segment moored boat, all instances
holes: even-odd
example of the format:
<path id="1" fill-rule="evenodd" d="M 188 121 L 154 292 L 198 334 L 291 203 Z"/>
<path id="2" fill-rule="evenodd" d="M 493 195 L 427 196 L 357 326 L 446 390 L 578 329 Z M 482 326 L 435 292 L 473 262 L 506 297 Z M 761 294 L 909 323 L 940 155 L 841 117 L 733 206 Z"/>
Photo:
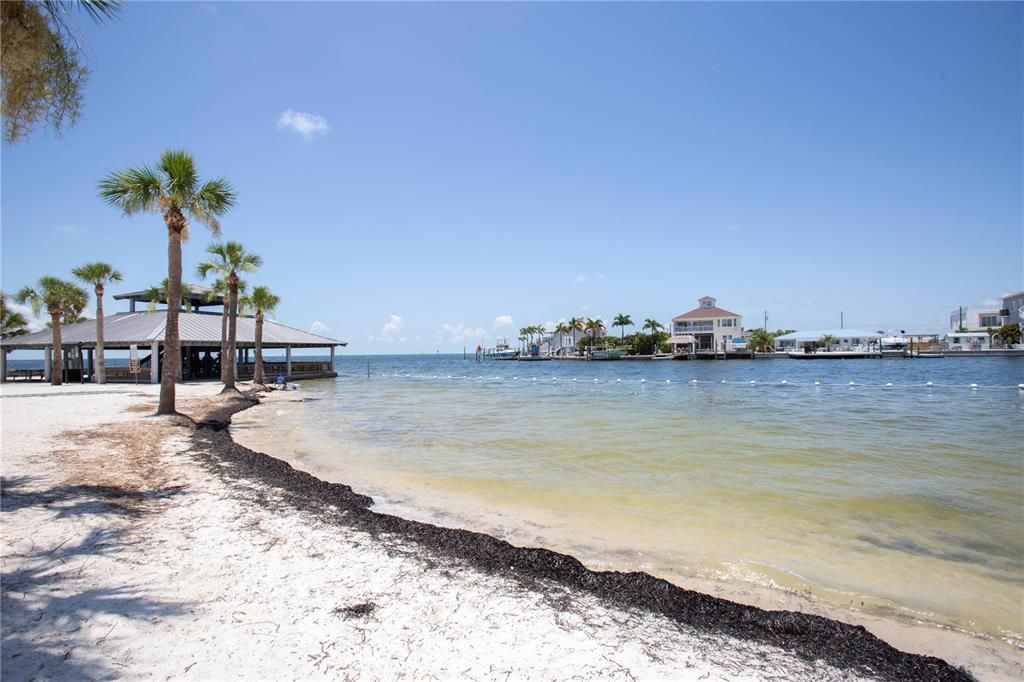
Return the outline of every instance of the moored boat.
<path id="1" fill-rule="evenodd" d="M 599 348 L 590 350 L 588 357 L 591 360 L 620 360 L 625 354 L 625 350 L 614 348 Z"/>

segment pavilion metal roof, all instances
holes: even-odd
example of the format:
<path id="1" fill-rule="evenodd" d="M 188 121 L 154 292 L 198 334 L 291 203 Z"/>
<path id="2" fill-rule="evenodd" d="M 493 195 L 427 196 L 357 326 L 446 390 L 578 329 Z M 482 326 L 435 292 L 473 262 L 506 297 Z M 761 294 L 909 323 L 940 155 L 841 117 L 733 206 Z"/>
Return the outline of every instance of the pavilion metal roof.
<path id="1" fill-rule="evenodd" d="M 166 323 L 166 309 L 151 312 L 120 313 L 104 317 L 104 347 L 126 347 L 132 344 L 148 346 L 154 341 L 163 342 Z M 195 313 L 179 312 L 179 337 L 182 345 L 220 346 L 222 324 L 220 313 Z M 346 346 L 346 342 L 310 333 L 270 320 L 264 320 L 263 343 L 264 348 Z M 96 320 L 88 320 L 80 323 L 62 326 L 62 344 L 92 347 L 96 342 Z M 47 329 L 34 333 L 0 340 L 0 346 L 9 349 L 41 349 L 52 344 L 52 331 Z M 239 316 L 237 320 L 236 344 L 240 347 L 255 347 L 255 318 Z"/>

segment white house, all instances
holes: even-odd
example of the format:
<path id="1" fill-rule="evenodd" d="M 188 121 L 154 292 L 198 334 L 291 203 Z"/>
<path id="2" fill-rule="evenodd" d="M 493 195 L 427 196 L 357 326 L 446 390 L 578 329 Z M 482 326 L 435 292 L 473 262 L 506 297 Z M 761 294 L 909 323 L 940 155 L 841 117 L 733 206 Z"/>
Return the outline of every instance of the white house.
<path id="1" fill-rule="evenodd" d="M 697 308 L 672 318 L 671 337 L 676 338 L 693 337 L 693 346 L 695 350 L 724 350 L 733 337 L 742 337 L 742 316 L 717 307 L 715 298 L 706 296 L 699 299 Z"/>
<path id="2" fill-rule="evenodd" d="M 1004 324 L 1007 317 L 997 308 L 978 310 L 964 307 L 951 311 L 949 318 L 949 330 L 955 332 L 962 327 L 970 331 L 981 331 L 991 328 L 998 328 Z"/>
<path id="3" fill-rule="evenodd" d="M 969 350 L 989 350 L 991 347 L 991 338 L 987 332 L 950 332 L 943 337 L 944 344 L 945 348 L 952 351 Z"/>
<path id="4" fill-rule="evenodd" d="M 878 343 L 883 335 L 879 333 L 853 329 L 826 329 L 816 330 L 798 331 L 775 337 L 776 350 L 798 351 L 810 346 L 820 345 L 820 340 L 827 335 L 834 337 L 836 341 L 831 345 L 832 350 L 851 351 L 865 351 Z"/>

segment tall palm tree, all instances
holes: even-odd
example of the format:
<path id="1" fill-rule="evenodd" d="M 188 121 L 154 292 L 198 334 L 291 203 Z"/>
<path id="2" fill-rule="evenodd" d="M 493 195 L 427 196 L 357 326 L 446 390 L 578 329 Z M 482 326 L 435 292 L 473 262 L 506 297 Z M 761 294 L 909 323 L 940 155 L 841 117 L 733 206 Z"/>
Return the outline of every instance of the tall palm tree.
<path id="1" fill-rule="evenodd" d="M 656 320 L 650 318 L 646 318 L 642 327 L 643 330 L 650 330 L 650 334 L 653 335 L 658 331 L 664 329 L 664 325 Z"/>
<path id="2" fill-rule="evenodd" d="M 118 208 L 127 216 L 141 212 L 157 212 L 163 215 L 168 234 L 168 274 L 167 301 L 179 301 L 181 293 L 181 242 L 187 237 L 189 220 L 193 219 L 209 228 L 214 235 L 220 234 L 218 217 L 228 212 L 235 203 L 236 195 L 229 182 L 220 177 L 201 184 L 192 157 L 182 150 L 167 150 L 162 155 L 155 169 L 145 165 L 110 174 L 98 184 L 99 196 L 109 204 Z M 179 311 L 177 306 L 169 305 L 167 311 L 164 345 L 164 370 L 161 377 L 161 387 L 158 414 L 173 414 L 175 410 L 175 384 L 180 368 L 180 342 L 178 322 Z"/>
<path id="3" fill-rule="evenodd" d="M 595 340 L 598 334 L 606 328 L 603 322 L 600 318 L 588 318 L 585 323 L 585 330 L 589 332 L 593 340 Z"/>
<path id="4" fill-rule="evenodd" d="M 19 312 L 9 309 L 7 302 L 7 294 L 0 292 L 0 338 L 6 338 L 24 335 L 29 333 L 28 322 L 24 315 Z"/>
<path id="5" fill-rule="evenodd" d="M 99 384 L 105 384 L 104 335 L 104 321 L 103 304 L 105 283 L 122 281 L 123 277 L 122 273 L 105 262 L 94 262 L 79 267 L 72 270 L 72 274 L 80 280 L 94 287 L 96 299 L 96 373 L 95 382 Z"/>
<path id="6" fill-rule="evenodd" d="M 197 266 L 197 274 L 205 279 L 212 271 L 226 280 L 229 292 L 228 306 L 229 310 L 227 345 L 221 362 L 225 391 L 235 390 L 236 368 L 236 339 L 239 287 L 239 272 L 255 272 L 264 264 L 261 257 L 246 250 L 240 242 L 229 241 L 222 243 L 213 243 L 207 249 L 207 253 L 215 258 L 204 261 Z"/>
<path id="7" fill-rule="evenodd" d="M 61 326 L 62 317 L 77 315 L 84 309 L 89 296 L 86 291 L 72 282 L 49 276 L 43 276 L 38 282 L 37 288 L 25 286 L 16 294 L 15 299 L 18 303 L 28 303 L 37 317 L 44 307 L 51 316 L 51 328 L 54 357 L 51 373 L 51 384 L 55 386 L 61 385 L 63 372 Z"/>
<path id="8" fill-rule="evenodd" d="M 226 363 L 222 362 L 225 357 L 227 348 L 229 307 L 228 302 L 230 295 L 230 289 L 226 278 L 218 278 L 212 285 L 206 296 L 207 301 L 213 301 L 217 296 L 221 297 L 223 303 L 222 308 L 222 330 L 220 347 L 221 369 L 221 381 L 224 382 L 226 374 Z M 247 291 L 248 285 L 244 280 L 239 279 L 238 284 L 238 291 L 240 296 L 244 296 Z M 240 306 L 242 305 L 240 297 Z"/>
<path id="9" fill-rule="evenodd" d="M 754 329 L 750 334 L 749 341 L 754 351 L 759 352 L 772 352 L 775 348 L 775 335 L 762 328 Z"/>
<path id="10" fill-rule="evenodd" d="M 613 320 L 612 326 L 618 326 L 621 328 L 620 333 L 620 340 L 624 339 L 624 326 L 633 326 L 634 324 L 630 316 L 629 315 L 620 313 Z"/>
<path id="11" fill-rule="evenodd" d="M 557 334 L 561 335 L 562 340 L 566 334 L 570 333 L 570 326 L 565 322 L 559 322 L 555 327 L 553 331 Z M 562 345 L 560 348 L 565 346 L 561 339 L 560 342 Z"/>
<path id="12" fill-rule="evenodd" d="M 272 312 L 280 302 L 280 298 L 272 293 L 267 286 L 256 286 L 250 295 L 244 297 L 244 305 L 253 311 L 255 316 L 255 363 L 253 380 L 255 384 L 264 385 L 264 377 L 262 357 L 262 339 L 264 320 L 264 315 Z"/>

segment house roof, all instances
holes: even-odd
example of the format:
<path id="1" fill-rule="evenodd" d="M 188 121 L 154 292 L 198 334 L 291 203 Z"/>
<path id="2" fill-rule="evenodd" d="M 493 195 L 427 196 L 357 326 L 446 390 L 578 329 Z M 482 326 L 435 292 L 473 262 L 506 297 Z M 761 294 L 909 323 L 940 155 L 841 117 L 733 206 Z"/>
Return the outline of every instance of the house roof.
<path id="1" fill-rule="evenodd" d="M 163 342 L 166 323 L 166 311 L 122 313 L 104 317 L 104 347 L 126 347 L 131 344 L 148 345 L 155 341 Z M 221 337 L 221 313 L 195 313 L 179 312 L 179 338 L 183 345 L 219 346 Z M 265 348 L 345 346 L 345 342 L 310 333 L 269 320 L 264 320 L 262 344 Z M 96 345 L 96 328 L 95 319 L 62 327 L 62 344 L 90 347 Z M 47 329 L 34 333 L 0 340 L 0 346 L 9 349 L 40 349 L 52 344 L 52 332 Z M 240 315 L 237 319 L 237 345 L 242 348 L 255 346 L 255 318 Z"/>
<path id="2" fill-rule="evenodd" d="M 692 319 L 710 319 L 726 317 L 741 317 L 741 315 L 716 307 L 699 307 L 687 312 L 679 315 L 673 318 L 673 321 Z"/>

